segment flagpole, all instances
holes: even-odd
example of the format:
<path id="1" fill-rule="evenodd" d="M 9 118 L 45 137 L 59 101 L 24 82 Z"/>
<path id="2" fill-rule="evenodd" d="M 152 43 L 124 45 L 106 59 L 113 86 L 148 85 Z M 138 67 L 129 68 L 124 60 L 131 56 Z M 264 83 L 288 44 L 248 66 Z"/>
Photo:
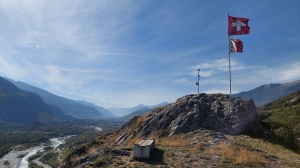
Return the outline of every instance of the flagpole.
<path id="1" fill-rule="evenodd" d="M 231 43 L 229 33 L 228 31 L 228 51 L 229 65 L 229 74 L 230 88 L 230 96 L 228 104 L 228 112 L 231 113 L 230 107 L 231 109 L 231 72 L 230 57 L 230 41 Z M 228 16 L 229 18 L 229 13 Z"/>
<path id="2" fill-rule="evenodd" d="M 229 73 L 230 87 L 230 100 L 231 98 L 231 70 L 230 57 L 230 39 L 228 36 L 229 48 Z"/>
<path id="3" fill-rule="evenodd" d="M 230 87 L 230 100 L 231 98 L 231 71 L 230 58 L 230 37 L 228 32 L 228 46 L 229 44 L 228 49 L 228 54 L 229 58 L 228 56 L 229 60 L 229 73 Z M 228 15 L 229 17 L 229 14 Z"/>

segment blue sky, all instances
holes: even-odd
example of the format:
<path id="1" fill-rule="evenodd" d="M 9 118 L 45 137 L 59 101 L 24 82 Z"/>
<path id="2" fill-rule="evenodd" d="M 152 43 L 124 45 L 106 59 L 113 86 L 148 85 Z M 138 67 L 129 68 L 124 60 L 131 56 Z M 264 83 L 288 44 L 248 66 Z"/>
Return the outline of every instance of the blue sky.
<path id="1" fill-rule="evenodd" d="M 44 89 L 57 95 L 77 100 L 86 100 L 104 107 L 132 107 L 140 104 L 153 105 L 164 101 L 173 102 L 178 98 L 185 95 L 197 92 L 197 69 L 201 68 L 200 92 L 211 93 L 229 93 L 227 18 L 228 13 L 232 16 L 249 18 L 250 35 L 231 36 L 244 42 L 244 53 L 237 53 L 231 54 L 232 76 L 232 93 L 247 91 L 264 84 L 289 82 L 300 79 L 300 0 L 283 0 L 262 1 L 258 0 L 244 1 L 236 0 L 222 1 L 190 0 L 186 1 L 172 0 L 125 1 L 67 0 L 62 1 L 44 0 L 40 1 L 20 0 L 3 0 L 0 4 L 0 76 L 8 77 L 16 81 L 21 81 Z"/>

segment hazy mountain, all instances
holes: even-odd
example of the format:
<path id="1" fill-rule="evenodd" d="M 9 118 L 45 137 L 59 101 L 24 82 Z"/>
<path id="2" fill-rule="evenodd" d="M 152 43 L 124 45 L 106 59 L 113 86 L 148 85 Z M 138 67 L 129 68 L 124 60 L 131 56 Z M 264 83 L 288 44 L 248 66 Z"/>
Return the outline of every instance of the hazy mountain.
<path id="1" fill-rule="evenodd" d="M 63 113 L 57 109 L 53 109 L 46 104 L 39 95 L 29 92 L 23 91 L 18 88 L 10 82 L 1 77 L 0 78 L 0 120 L 4 121 L 13 122 L 26 122 L 43 121 L 66 120 L 71 119 Z"/>
<path id="2" fill-rule="evenodd" d="M 109 108 L 107 109 L 115 115 L 120 117 L 123 116 L 124 116 L 136 111 L 145 107 L 150 108 L 150 109 L 153 108 L 164 105 L 168 104 L 168 102 L 163 102 L 158 104 L 150 106 L 149 106 L 141 104 L 138 105 L 134 107 L 130 108 L 119 108 L 111 107 L 113 108 Z"/>
<path id="3" fill-rule="evenodd" d="M 74 116 L 75 117 L 81 119 L 88 119 L 103 118 L 103 116 L 98 110 L 93 107 L 84 105 L 74 100 L 69 99 L 55 95 L 49 92 L 34 86 L 32 86 L 22 82 L 16 82 L 12 80 L 8 80 L 10 81 L 21 90 L 33 92 L 38 94 L 44 101 L 46 103 L 49 105 L 54 105 L 63 111 L 65 114 Z"/>
<path id="4" fill-rule="evenodd" d="M 153 108 L 166 105 L 169 104 L 169 103 L 165 101 L 165 102 L 160 103 L 155 105 L 150 106 L 146 106 L 149 108 Z"/>
<path id="5" fill-rule="evenodd" d="M 103 116 L 103 117 L 108 118 L 112 118 L 116 117 L 115 115 L 108 110 L 100 106 L 98 106 L 92 103 L 85 101 L 76 101 L 84 105 L 92 107 L 98 110 Z"/>
<path id="6" fill-rule="evenodd" d="M 156 108 L 152 108 L 144 107 L 140 109 L 124 116 L 119 118 L 121 120 L 128 121 L 132 118 L 136 116 L 142 116 L 149 112 L 150 112 Z"/>
<path id="7" fill-rule="evenodd" d="M 296 91 L 300 90 L 300 80 L 297 80 L 292 82 L 281 84 L 271 84 L 263 85 L 249 91 L 237 93 L 238 94 L 233 94 L 234 97 L 251 98 L 253 99 L 256 105 L 257 106 L 261 106 L 267 103 L 277 99 L 284 96 L 288 95 Z"/>
<path id="8" fill-rule="evenodd" d="M 54 105 L 48 105 L 51 109 L 54 114 L 54 117 L 55 121 L 59 120 L 60 118 L 66 120 L 72 120 L 76 119 L 76 118 L 70 115 L 66 115 L 63 111 L 56 106 Z"/>
<path id="9" fill-rule="evenodd" d="M 140 109 L 147 106 L 144 105 L 142 104 L 139 105 L 131 108 L 118 108 L 114 107 L 108 108 L 109 111 L 114 114 L 114 115 L 119 117 L 124 116 L 130 113 Z"/>

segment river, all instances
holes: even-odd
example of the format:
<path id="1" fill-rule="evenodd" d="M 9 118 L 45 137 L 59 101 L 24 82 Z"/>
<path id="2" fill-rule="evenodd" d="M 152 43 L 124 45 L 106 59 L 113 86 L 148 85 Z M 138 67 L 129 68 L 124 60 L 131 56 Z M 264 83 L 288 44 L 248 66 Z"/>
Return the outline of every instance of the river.
<path id="1" fill-rule="evenodd" d="M 42 144 L 39 146 L 28 149 L 20 151 L 12 151 L 7 154 L 2 158 L 0 158 L 0 167 L 7 168 L 28 168 L 28 158 L 33 155 L 37 153 L 39 151 L 43 152 L 43 149 L 48 146 L 45 146 Z M 55 151 L 57 147 L 65 142 L 66 139 L 75 135 L 71 135 L 69 136 L 62 137 L 58 138 L 52 138 L 48 140 L 50 140 L 52 144 L 51 147 L 53 147 Z M 48 165 L 44 164 L 38 160 L 40 159 L 38 158 L 34 160 L 34 162 L 46 168 L 52 168 Z M 11 165 L 5 165 L 3 164 L 6 159 L 10 164 Z M 25 155 L 24 157 L 20 158 L 17 157 L 21 155 Z"/>

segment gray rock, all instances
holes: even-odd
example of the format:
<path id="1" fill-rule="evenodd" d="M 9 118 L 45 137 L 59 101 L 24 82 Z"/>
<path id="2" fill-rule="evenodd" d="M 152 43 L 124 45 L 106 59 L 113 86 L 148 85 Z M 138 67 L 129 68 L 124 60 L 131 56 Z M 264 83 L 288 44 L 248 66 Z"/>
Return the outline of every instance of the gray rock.
<path id="1" fill-rule="evenodd" d="M 256 110 L 256 107 L 252 99 L 232 98 L 230 100 L 228 95 L 220 94 L 192 94 L 180 98 L 175 102 L 156 109 L 152 111 L 152 115 L 150 115 L 137 127 L 137 137 L 146 137 L 149 135 L 160 135 L 163 131 L 164 135 L 166 133 L 170 136 L 174 134 L 190 132 L 202 128 L 209 129 L 231 135 L 236 135 L 244 133 L 259 125 L 259 117 Z M 126 133 L 127 129 L 123 129 L 122 132 Z M 120 138 L 124 141 L 124 137 Z M 125 128 L 126 124 L 122 127 Z"/>

